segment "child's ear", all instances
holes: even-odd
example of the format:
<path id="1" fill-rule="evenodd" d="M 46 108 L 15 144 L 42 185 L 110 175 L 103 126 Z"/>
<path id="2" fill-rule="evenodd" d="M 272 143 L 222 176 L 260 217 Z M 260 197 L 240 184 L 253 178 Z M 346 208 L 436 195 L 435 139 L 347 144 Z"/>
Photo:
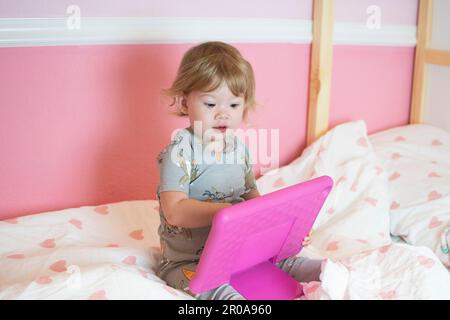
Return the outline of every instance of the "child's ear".
<path id="1" fill-rule="evenodd" d="M 187 116 L 188 112 L 187 99 L 184 95 L 182 98 L 181 96 L 181 106 L 180 106 L 182 113 L 186 114 Z"/>

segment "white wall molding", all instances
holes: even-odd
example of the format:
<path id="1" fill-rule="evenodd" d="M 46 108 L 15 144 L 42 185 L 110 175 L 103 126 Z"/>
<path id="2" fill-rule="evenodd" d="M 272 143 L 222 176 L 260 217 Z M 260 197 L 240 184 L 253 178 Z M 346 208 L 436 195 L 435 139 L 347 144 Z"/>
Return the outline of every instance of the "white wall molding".
<path id="1" fill-rule="evenodd" d="M 81 18 L 80 29 L 68 29 L 65 18 L 0 19 L 0 47 L 26 46 L 97 44 L 114 44 L 133 43 L 137 44 L 174 43 L 188 43 L 215 40 L 234 42 L 255 43 L 277 42 L 286 43 L 310 43 L 312 39 L 311 22 L 305 20 L 283 19 L 202 18 L 177 17 L 143 18 L 139 17 L 129 18 L 118 18 L 114 17 L 96 18 L 87 17 Z"/>
<path id="2" fill-rule="evenodd" d="M 68 29 L 66 18 L 0 18 L 0 47 L 16 47 L 70 45 L 121 44 L 192 43 L 213 40 L 240 43 L 312 43 L 312 22 L 307 20 L 287 19 L 232 18 L 153 17 L 81 17 L 80 29 Z M 349 23 L 337 23 L 335 26 L 334 43 L 338 45 L 344 45 L 416 46 L 416 26 L 383 25 L 380 29 L 369 29 L 365 24 Z"/>

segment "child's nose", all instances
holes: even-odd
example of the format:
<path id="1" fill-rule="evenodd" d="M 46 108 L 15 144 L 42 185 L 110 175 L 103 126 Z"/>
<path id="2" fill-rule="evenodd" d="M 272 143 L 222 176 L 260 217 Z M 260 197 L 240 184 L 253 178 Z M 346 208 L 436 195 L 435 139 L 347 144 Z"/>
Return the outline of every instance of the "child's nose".
<path id="1" fill-rule="evenodd" d="M 222 112 L 219 112 L 216 117 L 218 119 L 228 119 L 228 115 Z"/>
<path id="2" fill-rule="evenodd" d="M 227 119 L 229 117 L 228 113 L 223 110 L 219 110 L 216 115 L 216 118 L 221 119 Z"/>

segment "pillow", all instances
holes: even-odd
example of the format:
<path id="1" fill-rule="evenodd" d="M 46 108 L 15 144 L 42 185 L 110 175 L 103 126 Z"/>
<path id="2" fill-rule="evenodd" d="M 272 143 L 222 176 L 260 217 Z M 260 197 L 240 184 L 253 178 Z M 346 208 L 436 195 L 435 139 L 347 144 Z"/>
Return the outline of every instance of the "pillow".
<path id="1" fill-rule="evenodd" d="M 318 258 L 343 258 L 358 253 L 390 244 L 391 240 L 389 232 L 389 209 L 390 201 L 387 190 L 387 179 L 376 162 L 375 155 L 367 135 L 366 124 L 362 121 L 356 121 L 337 126 L 304 150 L 301 156 L 288 165 L 268 172 L 257 180 L 258 189 L 263 194 L 270 192 L 323 175 L 329 175 L 334 181 L 334 185 L 314 225 L 311 240 L 311 244 L 301 251 L 301 255 Z"/>
<path id="2" fill-rule="evenodd" d="M 450 133 L 432 126 L 420 124 L 395 128 L 372 135 L 370 139 L 380 162 L 387 171 L 389 192 L 392 198 L 390 206 L 391 233 L 402 238 L 410 244 L 418 246 L 425 246 L 431 249 L 448 268 L 450 264 L 449 250 L 450 234 Z"/>

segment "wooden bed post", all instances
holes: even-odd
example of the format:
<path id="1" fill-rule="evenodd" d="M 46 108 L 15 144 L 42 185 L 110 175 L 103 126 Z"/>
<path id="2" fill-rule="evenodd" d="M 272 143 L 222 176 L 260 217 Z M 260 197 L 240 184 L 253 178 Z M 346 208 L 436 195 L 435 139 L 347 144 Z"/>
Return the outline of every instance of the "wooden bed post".
<path id="1" fill-rule="evenodd" d="M 426 54 L 430 42 L 432 22 L 432 14 L 433 0 L 419 0 L 419 14 L 417 36 L 417 43 L 415 57 L 415 61 L 413 79 L 412 96 L 412 100 L 410 118 L 410 123 L 413 124 L 422 123 L 424 118 L 424 108 L 426 88 Z"/>
<path id="2" fill-rule="evenodd" d="M 313 17 L 313 36 L 311 53 L 310 72 L 310 82 L 307 129 L 307 145 L 309 145 L 328 130 L 331 89 L 333 49 L 334 0 L 314 0 L 313 4 L 314 8 Z"/>

